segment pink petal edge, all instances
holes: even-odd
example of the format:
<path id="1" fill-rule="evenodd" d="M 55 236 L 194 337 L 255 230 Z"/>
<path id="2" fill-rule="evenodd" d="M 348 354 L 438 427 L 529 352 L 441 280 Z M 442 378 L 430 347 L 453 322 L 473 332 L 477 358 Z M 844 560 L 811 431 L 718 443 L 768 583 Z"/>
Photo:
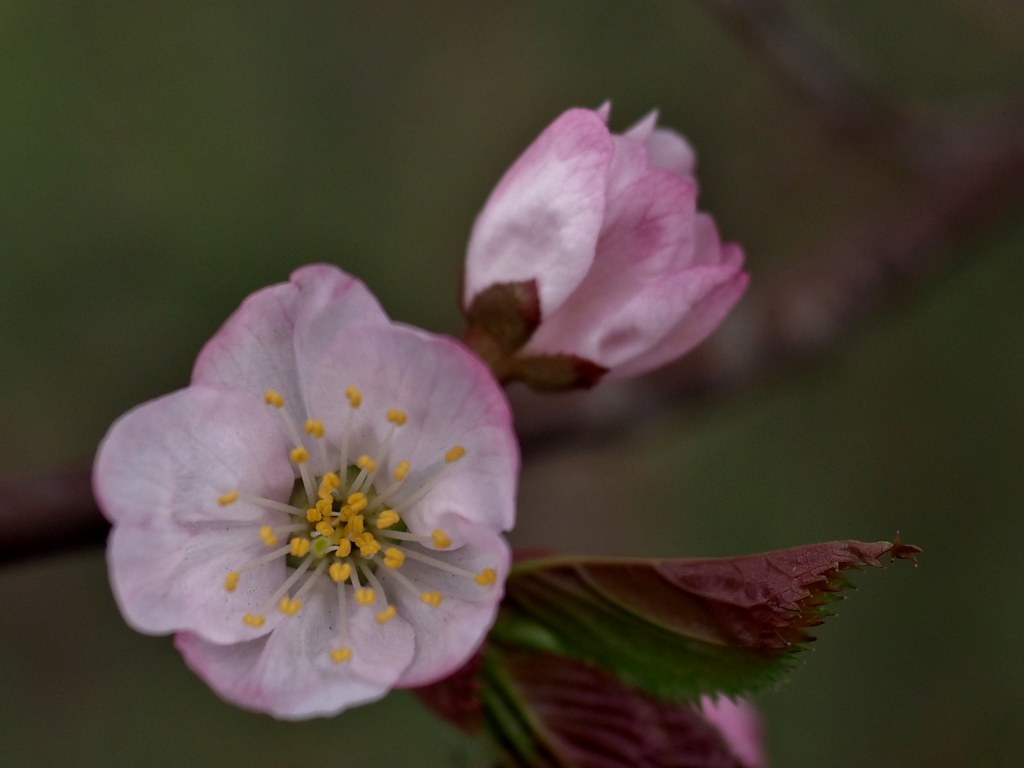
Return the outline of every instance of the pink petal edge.
<path id="1" fill-rule="evenodd" d="M 604 211 L 607 170 L 613 154 L 612 139 L 601 117 L 592 110 L 570 109 L 550 124 L 512 165 L 491 194 L 473 226 L 467 251 L 463 301 L 467 307 L 478 293 L 494 284 L 537 280 L 542 313 L 549 313 L 573 291 L 590 267 Z"/>

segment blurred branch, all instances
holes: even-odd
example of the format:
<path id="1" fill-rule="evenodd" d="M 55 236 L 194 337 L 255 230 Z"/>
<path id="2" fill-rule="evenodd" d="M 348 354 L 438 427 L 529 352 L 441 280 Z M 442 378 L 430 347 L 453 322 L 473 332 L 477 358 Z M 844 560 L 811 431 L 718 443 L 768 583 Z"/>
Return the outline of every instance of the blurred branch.
<path id="1" fill-rule="evenodd" d="M 917 120 L 915 116 L 868 86 L 856 76 L 849 63 L 842 60 L 835 50 L 822 43 L 809 24 L 782 0 L 697 0 L 755 55 L 759 63 L 767 65 L 781 83 L 814 110 L 820 123 L 839 137 L 880 155 L 888 161 L 912 171 L 919 169 L 918 150 L 926 149 L 932 140 L 932 126 Z"/>
<path id="2" fill-rule="evenodd" d="M 102 542 L 109 527 L 96 506 L 91 491 L 90 471 L 86 469 L 48 472 L 43 474 L 0 482 L 0 564 L 98 544 Z"/>

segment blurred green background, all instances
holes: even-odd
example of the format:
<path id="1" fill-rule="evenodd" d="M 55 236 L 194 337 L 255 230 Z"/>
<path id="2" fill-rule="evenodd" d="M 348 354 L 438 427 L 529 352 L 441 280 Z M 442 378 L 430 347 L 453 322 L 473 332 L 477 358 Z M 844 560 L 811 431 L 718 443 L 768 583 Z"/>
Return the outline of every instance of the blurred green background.
<path id="1" fill-rule="evenodd" d="M 828 138 L 810 113 L 694 2 L 528 2 L 143 4 L 11 1 L 0 4 L 0 346 L 3 361 L 0 457 L 4 475 L 86 463 L 110 421 L 132 405 L 185 384 L 198 349 L 245 295 L 309 261 L 332 261 L 364 279 L 396 319 L 458 334 L 457 284 L 471 220 L 503 170 L 541 128 L 568 106 L 614 101 L 613 127 L 624 128 L 654 106 L 699 149 L 703 207 L 714 212 L 726 237 L 744 243 L 754 283 L 850 220 L 888 205 L 900 192 L 892 170 Z M 896 530 L 926 550 L 920 566 L 865 573 L 790 683 L 759 695 L 776 767 L 1015 765 L 1024 751 L 1024 664 L 1016 547 L 1024 535 L 1024 364 L 1024 209 L 970 243 L 963 265 L 881 314 L 823 364 L 711 407 L 684 408 L 613 442 L 546 452 L 524 464 L 517 543 L 589 552 L 699 556 L 745 553 L 838 538 L 887 539 Z M 137 636 L 120 619 L 110 596 L 99 550 L 39 558 L 0 569 L 0 748 L 8 765 L 284 766 L 305 765 L 472 766 L 474 749 L 403 693 L 329 721 L 285 725 L 222 705 L 182 664 L 168 639 Z M 920 0 L 847 2 L 800 3 L 822 35 L 888 96 L 958 114 L 1024 91 L 1024 7 L 1013 0 Z"/>

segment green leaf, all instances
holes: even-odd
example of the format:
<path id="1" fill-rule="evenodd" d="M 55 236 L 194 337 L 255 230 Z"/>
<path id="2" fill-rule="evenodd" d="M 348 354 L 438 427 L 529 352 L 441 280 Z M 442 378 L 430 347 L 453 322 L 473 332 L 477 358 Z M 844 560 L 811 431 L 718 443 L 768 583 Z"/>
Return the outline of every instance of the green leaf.
<path id="1" fill-rule="evenodd" d="M 564 656 L 603 668 L 625 683 L 665 699 L 688 700 L 713 691 L 736 694 L 773 684 L 792 667 L 794 653 L 812 639 L 806 629 L 821 623 L 828 614 L 824 607 L 847 583 L 841 571 L 866 565 L 880 566 L 879 557 L 888 553 L 892 559 L 912 558 L 920 549 L 898 542 L 832 542 L 743 557 L 687 560 L 624 560 L 568 557 L 535 560 L 517 564 L 508 580 L 504 602 L 490 640 L 502 647 L 526 649 Z"/>

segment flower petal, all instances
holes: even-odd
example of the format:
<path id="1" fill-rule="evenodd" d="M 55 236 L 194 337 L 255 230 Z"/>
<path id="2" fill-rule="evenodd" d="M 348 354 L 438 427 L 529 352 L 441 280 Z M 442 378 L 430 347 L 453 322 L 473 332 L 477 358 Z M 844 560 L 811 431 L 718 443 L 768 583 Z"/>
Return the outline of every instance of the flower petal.
<path id="1" fill-rule="evenodd" d="M 669 280 L 649 297 L 652 302 L 661 303 L 672 301 L 687 307 L 677 323 L 655 344 L 646 351 L 625 362 L 610 372 L 609 379 L 641 375 L 676 359 L 700 343 L 715 330 L 742 296 L 749 281 L 749 275 L 738 268 L 724 267 L 698 267 L 688 271 L 694 276 L 674 290 Z M 675 296 L 670 295 L 672 290 L 678 291 Z"/>
<path id="2" fill-rule="evenodd" d="M 431 683 L 444 677 L 463 665 L 480 645 L 494 621 L 511 559 L 507 544 L 499 535 L 486 532 L 463 530 L 460 536 L 468 543 L 458 550 L 440 553 L 430 552 L 432 556 L 474 573 L 490 567 L 497 576 L 493 584 L 482 586 L 470 579 L 448 573 L 410 559 L 401 567 L 401 574 L 419 584 L 428 585 L 442 594 L 443 602 L 438 607 L 430 607 L 401 585 L 389 586 L 389 593 L 394 595 L 398 614 L 415 626 L 417 641 L 413 660 L 397 682 L 400 687 L 414 687 Z M 386 585 L 394 584 L 395 579 L 386 572 L 380 577 Z"/>
<path id="3" fill-rule="evenodd" d="M 280 618 L 276 611 L 266 616 L 267 623 L 260 630 L 246 626 L 241 619 L 247 613 L 256 613 L 266 609 L 266 600 L 286 578 L 284 558 L 244 573 L 232 594 L 224 588 L 225 576 L 245 562 L 264 553 L 254 529 L 216 529 L 208 525 L 185 528 L 167 525 L 149 527 L 121 524 L 114 527 L 108 541 L 107 556 L 113 592 L 123 615 L 132 627 L 148 634 L 164 634 L 181 630 L 194 632 L 213 642 L 227 643 L 247 640 L 271 630 Z"/>
<path id="4" fill-rule="evenodd" d="M 94 466 L 93 480 L 95 496 L 104 514 L 114 523 L 150 526 L 207 521 L 254 521 L 264 519 L 268 512 L 241 500 L 223 507 L 217 499 L 230 491 L 287 501 L 292 487 L 293 475 L 277 415 L 257 397 L 248 393 L 192 386 L 134 408 L 114 423 L 102 442 Z"/>
<path id="5" fill-rule="evenodd" d="M 309 265 L 293 272 L 289 282 L 268 287 L 249 296 L 200 352 L 193 370 L 192 383 L 244 389 L 261 394 L 270 387 L 283 395 L 293 419 L 301 419 L 304 411 L 296 361 L 296 347 L 301 345 L 306 359 L 316 358 L 320 349 L 341 329 L 355 325 L 388 323 L 388 318 L 376 299 L 360 281 L 330 265 Z"/>
<path id="6" fill-rule="evenodd" d="M 649 166 L 665 170 L 680 176 L 690 176 L 694 173 L 696 162 L 695 152 L 685 138 L 670 129 L 657 128 L 658 110 L 653 110 L 624 133 L 624 137 L 640 141 L 646 146 Z"/>
<path id="7" fill-rule="evenodd" d="M 285 619 L 267 636 L 245 643 L 219 646 L 187 631 L 176 636 L 176 644 L 189 666 L 223 698 L 242 707 L 290 720 L 334 715 L 350 707 L 379 699 L 391 688 L 412 658 L 414 642 L 412 627 L 399 617 L 382 626 L 374 620 L 372 609 L 356 610 L 349 615 L 348 636 L 353 653 L 350 661 L 336 665 L 330 658 L 330 650 L 339 645 L 338 613 L 331 600 L 333 592 L 325 586 L 311 590 L 298 616 Z"/>
<path id="8" fill-rule="evenodd" d="M 693 260 L 693 265 L 718 265 L 740 269 L 743 263 L 743 254 L 739 246 L 731 243 L 723 244 L 720 239 L 717 226 L 712 216 L 703 212 L 698 212 L 695 221 L 695 244 Z"/>
<path id="9" fill-rule="evenodd" d="M 655 129 L 646 141 L 650 166 L 666 170 L 681 176 L 690 176 L 694 173 L 696 164 L 696 156 L 694 151 L 687 141 L 680 134 L 668 129 Z"/>
<path id="10" fill-rule="evenodd" d="M 746 274 L 736 270 L 713 267 L 699 267 L 656 276 L 644 282 L 610 288 L 604 299 L 603 309 L 590 304 L 581 307 L 579 315 L 573 318 L 572 336 L 576 354 L 610 369 L 609 377 L 638 375 L 667 362 L 693 347 L 714 329 L 741 294 L 746 282 Z M 539 342 L 548 339 L 538 332 Z"/>
<path id="11" fill-rule="evenodd" d="M 602 118 L 592 110 L 570 109 L 553 122 L 510 167 L 490 196 L 473 227 L 468 247 L 463 301 L 467 307 L 478 293 L 494 284 L 537 280 L 542 314 L 550 313 L 574 290 L 590 267 L 603 216 L 607 170 L 613 154 L 611 138 Z"/>
<path id="12" fill-rule="evenodd" d="M 615 208 L 623 206 L 623 196 L 627 198 L 635 193 L 635 183 L 650 173 L 646 147 L 643 142 L 620 136 L 613 135 L 614 155 L 609 168 L 606 195 L 605 213 L 601 236 L 603 237 Z M 600 259 L 600 253 L 595 258 L 595 265 Z M 597 247 L 600 252 L 600 240 Z"/>
<path id="13" fill-rule="evenodd" d="M 510 528 L 514 521 L 514 500 L 519 458 L 507 399 L 486 366 L 457 342 L 403 326 L 369 326 L 340 333 L 311 378 L 307 396 L 312 414 L 323 421 L 329 438 L 339 446 L 347 415 L 341 404 L 346 386 L 355 385 L 363 394 L 363 405 L 357 410 L 351 455 L 377 454 L 389 426 L 384 416 L 391 407 L 406 410 L 408 422 L 396 432 L 387 465 L 380 470 L 390 473 L 400 460 L 409 460 L 412 468 L 399 498 L 406 498 L 443 467 L 445 451 L 462 444 L 467 454 L 448 469 L 443 478 L 415 507 L 415 516 L 406 520 L 412 526 L 430 531 L 444 515 L 455 514 L 495 531 Z"/>
<path id="14" fill-rule="evenodd" d="M 645 173 L 611 199 L 593 268 L 574 296 L 596 288 L 600 293 L 602 284 L 632 279 L 645 280 L 658 273 L 688 267 L 692 262 L 694 247 L 694 223 L 697 189 L 692 179 L 679 177 L 661 170 L 646 169 Z"/>
<path id="15" fill-rule="evenodd" d="M 548 354 L 571 353 L 610 368 L 638 355 L 662 337 L 686 309 L 685 292 L 675 306 L 664 302 L 658 307 L 647 307 L 642 295 L 651 291 L 660 293 L 658 285 L 667 274 L 680 272 L 688 266 L 694 250 L 693 222 L 696 190 L 692 182 L 663 171 L 649 171 L 620 193 L 612 202 L 593 268 L 573 295 L 539 327 L 524 349 L 524 354 Z"/>

